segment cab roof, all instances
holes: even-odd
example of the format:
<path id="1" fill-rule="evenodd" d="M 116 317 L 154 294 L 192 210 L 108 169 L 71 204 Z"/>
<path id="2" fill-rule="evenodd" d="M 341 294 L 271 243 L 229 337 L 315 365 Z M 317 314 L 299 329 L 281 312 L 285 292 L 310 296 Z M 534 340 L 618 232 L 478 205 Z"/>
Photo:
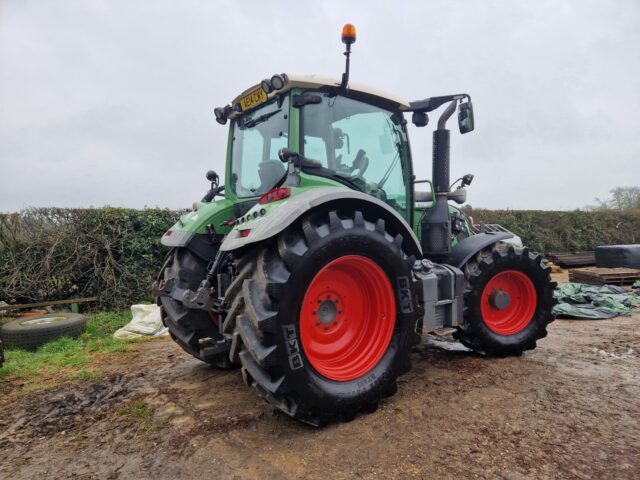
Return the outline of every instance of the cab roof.
<path id="1" fill-rule="evenodd" d="M 281 93 L 286 92 L 294 88 L 306 88 L 339 87 L 342 81 L 335 77 L 331 77 L 312 74 L 311 75 L 287 74 L 288 79 L 283 88 L 279 90 L 271 92 L 267 97 L 270 99 Z M 401 97 L 367 85 L 356 82 L 349 82 L 348 91 L 357 92 L 379 98 L 394 105 L 400 110 L 409 110 L 409 103 Z M 241 98 L 260 87 L 259 83 L 245 90 L 232 101 L 232 106 L 239 102 Z"/>

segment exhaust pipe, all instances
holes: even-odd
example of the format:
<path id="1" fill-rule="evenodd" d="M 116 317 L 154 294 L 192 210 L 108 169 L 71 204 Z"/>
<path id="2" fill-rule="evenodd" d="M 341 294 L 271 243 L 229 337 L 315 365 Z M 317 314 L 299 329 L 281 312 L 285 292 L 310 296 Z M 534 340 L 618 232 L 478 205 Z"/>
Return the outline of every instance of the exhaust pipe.
<path id="1" fill-rule="evenodd" d="M 433 149 L 432 180 L 436 198 L 435 204 L 423 219 L 421 223 L 421 233 L 424 255 L 437 260 L 449 254 L 451 250 L 451 225 L 448 206 L 448 197 L 450 181 L 450 131 L 446 129 L 446 123 L 451 116 L 455 112 L 458 100 L 453 100 L 439 118 L 438 127 L 433 133 Z"/>

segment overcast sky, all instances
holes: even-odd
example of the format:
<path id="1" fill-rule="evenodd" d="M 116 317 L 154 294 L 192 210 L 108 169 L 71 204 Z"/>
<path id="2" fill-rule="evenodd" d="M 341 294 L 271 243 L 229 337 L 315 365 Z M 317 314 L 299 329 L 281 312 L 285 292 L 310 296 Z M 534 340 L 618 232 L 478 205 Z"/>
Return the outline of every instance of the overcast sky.
<path id="1" fill-rule="evenodd" d="M 344 22 L 355 23 L 358 35 L 352 58 L 351 79 L 385 89 L 409 100 L 462 92 L 471 93 L 476 117 L 476 131 L 467 135 L 452 134 L 452 179 L 469 172 L 476 174 L 467 199 L 474 207 L 565 209 L 584 207 L 616 186 L 640 185 L 640 1 L 384 1 L 172 1 L 98 0 L 56 1 L 0 0 L 0 211 L 13 211 L 28 206 L 68 206 L 187 207 L 207 190 L 204 172 L 213 167 L 223 176 L 227 129 L 214 121 L 213 108 L 226 103 L 244 89 L 277 72 L 341 75 L 344 60 L 339 35 Z M 415 171 L 420 178 L 431 177 L 431 132 L 437 116 L 427 128 L 410 130 Z"/>

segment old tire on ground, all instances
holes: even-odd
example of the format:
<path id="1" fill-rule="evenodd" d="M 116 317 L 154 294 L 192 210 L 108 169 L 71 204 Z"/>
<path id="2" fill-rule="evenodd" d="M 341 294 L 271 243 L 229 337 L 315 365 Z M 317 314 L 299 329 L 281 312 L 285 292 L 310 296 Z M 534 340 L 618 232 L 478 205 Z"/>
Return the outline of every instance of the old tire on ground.
<path id="1" fill-rule="evenodd" d="M 397 391 L 396 378 L 411 368 L 409 352 L 418 339 L 415 329 L 417 314 L 409 288 L 413 260 L 402 251 L 402 235 L 391 236 L 386 230 L 384 220 L 369 221 L 359 212 L 339 213 L 332 211 L 309 215 L 290 227 L 275 240 L 261 247 L 243 267 L 254 273 L 243 282 L 239 300 L 234 298 L 235 312 L 226 318 L 235 331 L 230 355 L 241 360 L 243 377 L 248 385 L 255 387 L 266 401 L 291 416 L 315 426 L 335 420 L 350 420 L 360 411 L 375 411 L 380 399 L 393 395 Z"/>
<path id="2" fill-rule="evenodd" d="M 27 317 L 12 321 L 0 326 L 0 338 L 4 344 L 4 348 L 9 349 L 19 348 L 27 350 L 34 350 L 46 343 L 61 337 L 78 337 L 84 330 L 86 326 L 86 319 L 84 315 L 71 313 L 54 313 L 32 317 Z"/>
<path id="3" fill-rule="evenodd" d="M 544 264 L 541 255 L 531 253 L 528 249 L 495 244 L 480 252 L 465 265 L 464 323 L 453 335 L 466 346 L 478 352 L 494 356 L 520 355 L 524 351 L 536 348 L 536 341 L 547 336 L 546 326 L 554 320 L 552 310 L 557 301 L 553 294 L 556 283 L 550 280 L 550 267 Z"/>
<path id="4" fill-rule="evenodd" d="M 235 367 L 229 360 L 228 346 L 217 353 L 211 354 L 211 345 L 224 347 L 225 340 L 219 329 L 219 318 L 216 314 L 201 310 L 188 308 L 179 301 L 173 298 L 170 294 L 179 289 L 188 289 L 195 291 L 206 277 L 207 271 L 207 262 L 199 258 L 186 248 L 176 248 L 170 253 L 170 257 L 165 265 L 161 275 L 164 281 L 173 280 L 172 291 L 160 297 L 162 319 L 174 341 L 186 352 L 206 363 L 225 369 Z M 212 339 L 207 344 L 206 339 Z"/>
<path id="5" fill-rule="evenodd" d="M 635 244 L 633 245 L 616 245 L 598 246 L 595 251 L 596 267 L 611 268 L 625 267 L 628 268 L 640 268 L 640 245 Z"/>

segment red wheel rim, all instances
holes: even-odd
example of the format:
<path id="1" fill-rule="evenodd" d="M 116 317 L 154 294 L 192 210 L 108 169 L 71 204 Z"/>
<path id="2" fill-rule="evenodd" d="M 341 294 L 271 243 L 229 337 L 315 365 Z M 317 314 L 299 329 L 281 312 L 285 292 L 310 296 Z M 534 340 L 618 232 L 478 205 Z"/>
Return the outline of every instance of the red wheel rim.
<path id="1" fill-rule="evenodd" d="M 319 374 L 334 381 L 349 381 L 361 377 L 369 371 L 380 361 L 387 349 L 392 337 L 395 324 L 395 298 L 392 286 L 383 270 L 373 261 L 363 256 L 347 255 L 331 261 L 315 275 L 305 294 L 300 315 L 300 332 L 303 349 L 310 363 Z"/>
<path id="2" fill-rule="evenodd" d="M 481 312 L 483 320 L 489 329 L 498 334 L 505 335 L 511 335 L 522 331 L 531 321 L 536 310 L 537 294 L 533 283 L 529 277 L 522 272 L 514 270 L 507 270 L 497 274 L 489 280 L 482 293 L 481 304 Z"/>

